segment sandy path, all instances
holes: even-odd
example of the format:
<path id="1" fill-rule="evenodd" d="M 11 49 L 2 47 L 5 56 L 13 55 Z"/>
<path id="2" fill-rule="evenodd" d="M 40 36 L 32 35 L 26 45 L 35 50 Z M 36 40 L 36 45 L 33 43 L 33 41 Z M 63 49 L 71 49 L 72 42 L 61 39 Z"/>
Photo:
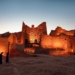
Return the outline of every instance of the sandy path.
<path id="1" fill-rule="evenodd" d="M 14 67 L 13 68 L 14 75 L 20 75 L 20 74 L 17 67 L 15 66 L 19 66 L 17 64 L 13 63 L 10 64 Z"/>

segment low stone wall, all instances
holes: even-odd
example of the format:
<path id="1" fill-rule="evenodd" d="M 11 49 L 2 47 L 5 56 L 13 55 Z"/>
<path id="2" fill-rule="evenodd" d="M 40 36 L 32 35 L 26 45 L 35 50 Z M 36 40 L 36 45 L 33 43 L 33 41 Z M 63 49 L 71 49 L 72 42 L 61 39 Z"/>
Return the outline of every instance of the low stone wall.
<path id="1" fill-rule="evenodd" d="M 10 50 L 15 49 L 20 51 L 24 51 L 24 45 L 22 44 L 10 44 Z"/>

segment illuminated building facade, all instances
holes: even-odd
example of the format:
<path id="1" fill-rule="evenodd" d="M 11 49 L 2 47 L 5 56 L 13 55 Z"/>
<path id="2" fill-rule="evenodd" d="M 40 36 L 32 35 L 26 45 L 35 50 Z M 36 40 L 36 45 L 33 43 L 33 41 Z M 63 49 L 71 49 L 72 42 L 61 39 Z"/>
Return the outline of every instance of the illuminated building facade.
<path id="1" fill-rule="evenodd" d="M 46 22 L 44 22 L 40 24 L 36 27 L 33 25 L 30 27 L 23 22 L 22 25 L 22 31 L 13 33 L 9 33 L 9 32 L 2 34 L 0 34 L 0 52 L 4 52 L 3 54 L 5 55 L 8 51 L 8 42 L 10 42 L 10 47 L 9 45 L 10 53 L 13 52 L 11 53 L 18 51 L 24 51 L 26 47 L 35 47 L 33 46 L 39 47 L 39 46 L 43 49 L 47 49 L 54 50 L 49 53 L 51 55 L 62 55 L 70 52 L 74 53 L 75 51 L 75 30 L 72 30 L 68 31 L 64 29 L 60 28 L 62 27 L 58 27 L 54 30 L 51 30 L 51 32 L 48 36 L 47 33 L 47 31 Z M 29 51 L 34 53 L 35 52 L 33 48 L 30 50 L 30 48 L 26 49 L 27 52 L 29 52 Z"/>

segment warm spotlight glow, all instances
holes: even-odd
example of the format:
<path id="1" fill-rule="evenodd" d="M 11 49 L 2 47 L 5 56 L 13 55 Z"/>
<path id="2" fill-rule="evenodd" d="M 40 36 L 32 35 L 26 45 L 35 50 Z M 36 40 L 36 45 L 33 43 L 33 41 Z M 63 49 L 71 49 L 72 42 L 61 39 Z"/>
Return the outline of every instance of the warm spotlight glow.
<path id="1" fill-rule="evenodd" d="M 35 37 L 34 36 L 30 36 L 30 43 L 34 43 L 35 39 Z"/>
<path id="2" fill-rule="evenodd" d="M 72 48 L 71 52 L 73 53 L 74 52 Z"/>
<path id="3" fill-rule="evenodd" d="M 24 52 L 29 53 L 35 53 L 35 49 L 33 48 L 26 48 L 25 47 Z"/>
<path id="4" fill-rule="evenodd" d="M 64 55 L 65 53 L 65 51 L 61 51 L 57 50 L 58 51 L 54 51 L 49 54 L 51 55 Z"/>
<path id="5" fill-rule="evenodd" d="M 0 53 L 3 52 L 3 54 L 1 55 L 6 56 L 7 51 L 7 47 L 5 46 L 0 46 Z"/>
<path id="6" fill-rule="evenodd" d="M 33 44 L 33 47 L 39 47 L 39 45 L 37 44 Z"/>
<path id="7" fill-rule="evenodd" d="M 30 43 L 34 43 L 34 39 L 32 37 L 30 40 Z"/>

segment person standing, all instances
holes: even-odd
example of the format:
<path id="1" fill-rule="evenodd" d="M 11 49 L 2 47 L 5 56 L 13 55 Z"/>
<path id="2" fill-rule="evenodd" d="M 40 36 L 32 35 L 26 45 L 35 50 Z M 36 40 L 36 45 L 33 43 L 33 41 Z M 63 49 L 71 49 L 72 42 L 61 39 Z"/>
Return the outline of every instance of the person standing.
<path id="1" fill-rule="evenodd" d="M 0 55 L 0 64 L 2 64 L 2 56 L 3 52 L 1 52 Z"/>
<path id="2" fill-rule="evenodd" d="M 7 53 L 6 56 L 6 63 L 9 62 L 9 53 Z"/>

